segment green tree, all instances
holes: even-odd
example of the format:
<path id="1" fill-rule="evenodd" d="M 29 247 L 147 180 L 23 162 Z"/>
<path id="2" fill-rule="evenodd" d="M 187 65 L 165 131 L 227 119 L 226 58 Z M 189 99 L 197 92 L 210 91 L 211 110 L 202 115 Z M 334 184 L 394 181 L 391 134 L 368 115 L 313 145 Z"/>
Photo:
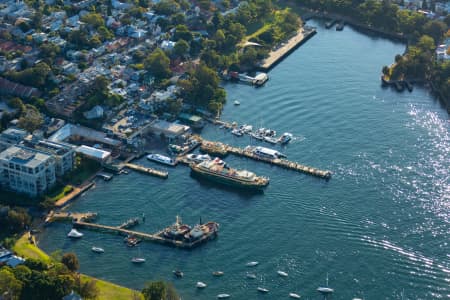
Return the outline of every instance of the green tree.
<path id="1" fill-rule="evenodd" d="M 18 126 L 31 133 L 35 130 L 39 128 L 40 128 L 43 123 L 43 118 L 37 108 L 29 104 L 25 105 L 25 110 L 22 114 L 22 115 L 19 119 L 19 121 Z"/>
<path id="2" fill-rule="evenodd" d="M 158 282 L 153 282 L 147 283 L 143 290 L 142 291 L 145 300 L 179 300 L 180 298 L 175 289 L 171 284 L 163 282 L 164 281 L 156 281 Z"/>
<path id="3" fill-rule="evenodd" d="M 181 57 L 183 57 L 188 53 L 189 49 L 189 44 L 185 40 L 181 39 L 177 41 L 174 47 L 173 52 L 176 56 Z"/>
<path id="4" fill-rule="evenodd" d="M 175 41 L 182 39 L 189 42 L 190 41 L 193 39 L 192 33 L 189 30 L 186 25 L 180 24 L 182 25 L 177 25 L 175 29 L 174 37 L 173 37 Z"/>
<path id="5" fill-rule="evenodd" d="M 78 276 L 76 280 L 76 285 L 75 283 L 76 290 L 80 296 L 84 299 L 97 299 L 100 291 L 97 285 L 97 281 L 95 280 L 81 280 L 80 276 Z"/>
<path id="6" fill-rule="evenodd" d="M 170 60 L 164 51 L 159 48 L 158 48 L 153 51 L 145 61 L 144 63 L 147 70 L 154 75 L 157 80 L 161 80 L 167 78 L 171 75 L 170 64 Z"/>
<path id="7" fill-rule="evenodd" d="M 0 295 L 2 295 L 2 299 L 9 300 L 13 300 L 20 299 L 23 283 L 15 277 L 12 271 L 8 268 L 4 268 L 0 269 Z"/>
<path id="8" fill-rule="evenodd" d="M 97 28 L 101 26 L 104 26 L 105 24 L 104 20 L 101 14 L 96 13 L 92 12 L 94 13 L 89 13 L 85 15 L 80 20 L 90 25 L 95 28 Z"/>
<path id="9" fill-rule="evenodd" d="M 78 270 L 79 268 L 79 262 L 77 257 L 75 253 L 67 253 L 65 254 L 64 254 L 61 260 L 61 261 L 70 271 L 74 272 Z"/>

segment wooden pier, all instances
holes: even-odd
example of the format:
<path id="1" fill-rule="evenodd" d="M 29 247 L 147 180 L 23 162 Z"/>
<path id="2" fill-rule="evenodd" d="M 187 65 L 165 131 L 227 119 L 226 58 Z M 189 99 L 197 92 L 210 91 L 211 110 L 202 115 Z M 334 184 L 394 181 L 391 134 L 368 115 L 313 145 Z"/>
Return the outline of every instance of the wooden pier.
<path id="1" fill-rule="evenodd" d="M 157 170 L 152 168 L 145 167 L 140 165 L 130 163 L 127 163 L 123 164 L 123 166 L 128 168 L 142 173 L 154 176 L 165 179 L 169 178 L 168 177 L 168 172 L 164 171 Z"/>
<path id="2" fill-rule="evenodd" d="M 217 153 L 217 149 L 223 150 L 225 155 L 229 153 L 239 156 L 241 156 L 256 160 L 265 162 L 274 165 L 288 169 L 314 176 L 327 179 L 331 178 L 331 171 L 326 170 L 322 170 L 304 165 L 299 163 L 290 161 L 285 159 L 274 159 L 262 157 L 254 154 L 251 150 L 234 147 L 218 142 L 214 142 L 203 140 L 201 150 L 212 154 Z"/>
<path id="3" fill-rule="evenodd" d="M 98 215 L 97 213 L 88 212 L 86 213 L 69 212 L 61 211 L 52 211 L 54 210 L 50 211 L 45 220 L 45 223 L 49 223 L 55 221 L 70 221 L 74 222 L 81 221 L 92 221 L 96 219 Z"/>

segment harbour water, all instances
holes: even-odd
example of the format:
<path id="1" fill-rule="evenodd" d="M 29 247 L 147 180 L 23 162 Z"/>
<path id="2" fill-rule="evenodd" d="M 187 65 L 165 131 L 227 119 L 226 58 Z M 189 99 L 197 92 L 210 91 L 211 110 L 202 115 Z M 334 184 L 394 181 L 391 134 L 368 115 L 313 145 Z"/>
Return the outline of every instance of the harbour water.
<path id="1" fill-rule="evenodd" d="M 328 272 L 330 286 L 336 289 L 332 299 L 444 299 L 450 296 L 450 123 L 446 111 L 423 89 L 416 87 L 412 93 L 398 93 L 380 86 L 379 78 L 382 66 L 391 64 L 395 55 L 404 51 L 404 45 L 380 38 L 363 35 L 346 26 L 345 31 L 326 30 L 323 23 L 310 20 L 309 25 L 317 26 L 318 34 L 269 72 L 270 79 L 264 87 L 256 89 L 245 85 L 227 84 L 228 101 L 222 119 L 275 129 L 280 134 L 286 131 L 293 133 L 296 138 L 281 150 L 291 160 L 334 172 L 329 181 L 229 155 L 226 160 L 232 167 L 248 169 L 259 175 L 270 176 L 271 182 L 263 194 L 246 194 L 192 178 L 188 167 L 168 168 L 169 178 L 164 180 L 133 172 L 115 177 L 109 182 L 98 181 L 96 187 L 71 204 L 70 210 L 99 212 L 99 223 L 117 226 L 130 218 L 145 215 L 147 220 L 134 229 L 141 231 L 154 232 L 175 221 L 175 216 L 180 215 L 186 224 L 196 224 L 200 219 L 217 221 L 221 225 L 218 239 L 190 251 L 149 243 L 140 243 L 140 252 L 147 262 L 141 265 L 131 264 L 130 259 L 138 253 L 138 249 L 125 247 L 121 237 L 103 233 L 86 231 L 82 239 L 74 241 L 66 238 L 71 224 L 52 224 L 40 235 L 40 246 L 49 253 L 57 249 L 76 252 L 80 260 L 81 272 L 140 290 L 147 281 L 162 279 L 172 281 L 184 299 L 214 299 L 218 293 L 229 293 L 235 299 L 287 299 L 290 292 L 301 294 L 303 299 L 322 299 L 315 289 L 324 284 Z M 218 127 L 208 126 L 201 133 L 206 139 L 222 141 L 237 146 L 245 146 L 252 143 L 248 137 L 236 137 Z M 106 252 L 100 255 L 89 251 L 93 245 L 104 248 Z M 176 269 L 184 271 L 184 278 L 176 279 L 171 272 Z M 209 287 L 198 291 L 195 286 L 197 281 L 205 282 Z M 250 261 L 260 261 L 259 265 L 250 269 L 244 265 Z M 220 270 L 226 273 L 221 277 L 212 277 L 211 272 Z M 258 294 L 257 286 L 269 289 L 269 294 Z M 158 168 L 162 167 L 142 159 L 139 163 Z M 245 278 L 249 270 L 258 276 L 254 280 Z M 279 277 L 277 270 L 287 272 L 289 277 Z M 233 106 L 233 100 L 239 100 L 240 106 Z"/>

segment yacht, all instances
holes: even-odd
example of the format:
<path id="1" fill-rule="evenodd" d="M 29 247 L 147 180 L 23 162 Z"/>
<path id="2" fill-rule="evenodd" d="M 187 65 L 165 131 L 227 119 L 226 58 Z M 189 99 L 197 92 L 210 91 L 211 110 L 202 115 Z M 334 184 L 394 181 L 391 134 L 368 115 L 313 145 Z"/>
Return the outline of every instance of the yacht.
<path id="1" fill-rule="evenodd" d="M 98 253 L 104 253 L 104 249 L 102 248 L 93 246 L 91 249 L 93 252 Z"/>
<path id="2" fill-rule="evenodd" d="M 212 275 L 217 277 L 225 275 L 224 274 L 224 272 L 220 271 L 216 271 L 212 273 Z"/>
<path id="3" fill-rule="evenodd" d="M 235 99 L 234 104 L 236 106 L 240 105 L 240 103 L 237 99 L 236 101 Z"/>
<path id="4" fill-rule="evenodd" d="M 219 299 L 224 299 L 229 298 L 232 296 L 228 294 L 223 293 L 225 294 L 221 294 L 217 295 L 218 300 Z"/>
<path id="5" fill-rule="evenodd" d="M 257 290 L 262 293 L 267 293 L 270 291 L 268 289 L 260 287 L 258 287 Z"/>
<path id="6" fill-rule="evenodd" d="M 207 287 L 207 284 L 204 283 L 199 281 L 198 283 L 197 281 L 196 287 L 201 289 Z"/>
<path id="7" fill-rule="evenodd" d="M 233 134 L 239 137 L 243 136 L 243 132 L 239 129 L 234 129 L 230 132 Z"/>
<path id="8" fill-rule="evenodd" d="M 187 153 L 186 158 L 189 162 L 200 163 L 204 161 L 208 161 L 212 159 L 208 154 L 188 154 Z"/>
<path id="9" fill-rule="evenodd" d="M 276 272 L 278 273 L 277 274 L 281 276 L 282 277 L 288 277 L 288 273 L 285 272 L 280 270 Z"/>
<path id="10" fill-rule="evenodd" d="M 246 265 L 247 267 L 251 267 L 256 266 L 260 263 L 256 261 L 250 261 L 252 262 L 248 262 Z"/>
<path id="11" fill-rule="evenodd" d="M 328 288 L 328 275 L 327 273 L 326 282 L 326 286 L 324 287 L 319 287 L 318 286 L 317 291 L 323 294 L 330 294 L 334 292 L 334 289 L 330 288 L 329 286 Z"/>
<path id="12" fill-rule="evenodd" d="M 153 161 L 163 164 L 171 166 L 175 166 L 176 162 L 171 158 L 160 154 L 149 154 L 148 156 L 147 154 L 147 159 Z"/>
<path id="13" fill-rule="evenodd" d="M 66 235 L 70 238 L 81 238 L 84 234 L 80 232 L 79 232 L 75 229 L 73 229 Z"/>
<path id="14" fill-rule="evenodd" d="M 248 146 L 246 149 L 252 151 L 253 154 L 257 156 L 262 158 L 273 159 L 277 159 L 286 157 L 286 156 L 278 151 L 268 148 L 259 146 L 255 147 Z"/>
<path id="15" fill-rule="evenodd" d="M 137 263 L 135 264 L 143 263 L 147 260 L 144 258 L 137 257 L 133 257 L 131 260 L 132 263 Z"/>
<path id="16" fill-rule="evenodd" d="M 295 293 L 289 293 L 289 297 L 291 298 L 300 299 L 301 297 L 301 296 Z"/>
<path id="17" fill-rule="evenodd" d="M 270 136 L 265 136 L 263 137 L 264 141 L 269 143 L 274 144 L 278 143 L 278 139 L 275 138 Z"/>

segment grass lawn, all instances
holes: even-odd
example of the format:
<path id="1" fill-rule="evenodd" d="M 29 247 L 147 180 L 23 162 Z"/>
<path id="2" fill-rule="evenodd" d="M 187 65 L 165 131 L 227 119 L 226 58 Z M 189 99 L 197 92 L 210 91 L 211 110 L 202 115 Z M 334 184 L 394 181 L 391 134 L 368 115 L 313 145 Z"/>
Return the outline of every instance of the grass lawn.
<path id="1" fill-rule="evenodd" d="M 82 281 L 87 280 L 97 280 L 96 285 L 99 289 L 99 295 L 98 300 L 109 300 L 136 299 L 144 299 L 142 294 L 140 292 L 133 290 L 105 281 L 101 280 L 85 275 L 81 275 Z"/>
<path id="2" fill-rule="evenodd" d="M 28 233 L 25 233 L 16 243 L 13 248 L 13 251 L 17 253 L 20 256 L 27 258 L 31 258 L 40 260 L 46 263 L 50 263 L 50 257 L 43 251 L 33 244 L 30 243 L 28 239 Z"/>
<path id="3" fill-rule="evenodd" d="M 98 282 L 96 284 L 99 289 L 99 300 L 107 300 L 136 299 L 143 299 L 142 293 L 105 281 L 101 280 L 82 274 L 82 280 L 95 280 Z M 27 258 L 31 258 L 40 260 L 48 264 L 51 262 L 50 257 L 43 251 L 33 244 L 28 241 L 28 233 L 25 233 L 16 243 L 12 249 L 20 256 Z"/>
<path id="4" fill-rule="evenodd" d="M 71 192 L 72 192 L 74 186 L 68 185 L 65 186 L 59 185 L 58 186 L 51 190 L 47 195 L 48 198 L 53 202 L 55 202 L 62 198 Z"/>

